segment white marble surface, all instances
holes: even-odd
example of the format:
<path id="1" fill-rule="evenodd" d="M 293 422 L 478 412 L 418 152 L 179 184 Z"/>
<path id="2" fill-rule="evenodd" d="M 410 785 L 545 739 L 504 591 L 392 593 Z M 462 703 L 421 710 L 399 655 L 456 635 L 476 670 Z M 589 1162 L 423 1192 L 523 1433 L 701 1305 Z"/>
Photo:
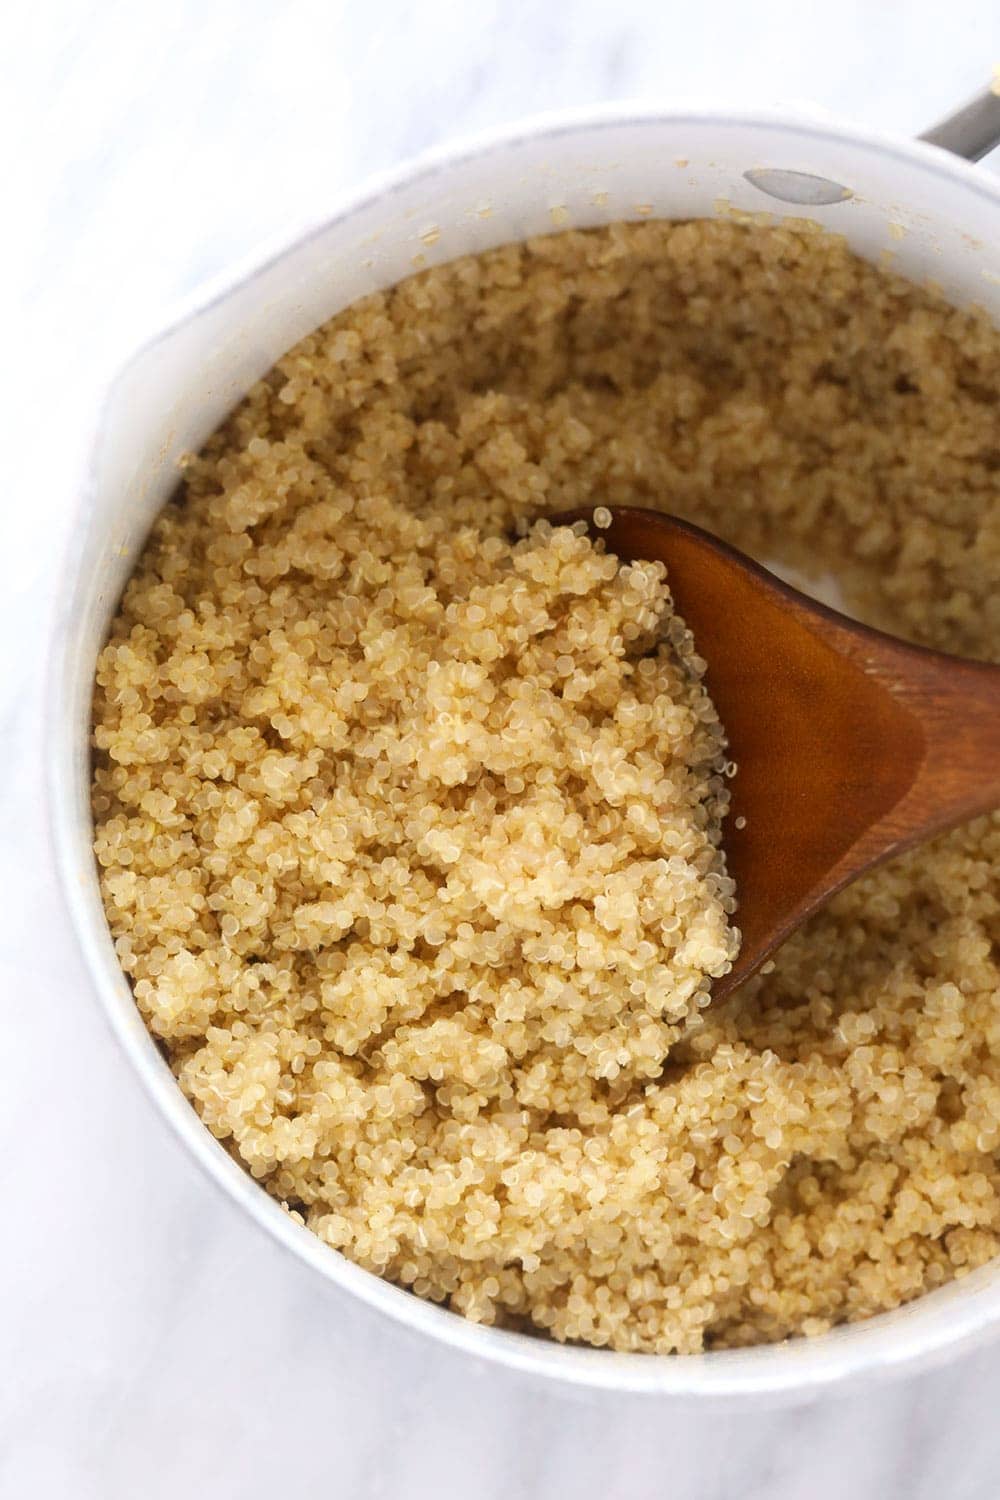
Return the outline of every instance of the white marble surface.
<path id="1" fill-rule="evenodd" d="M 464 1496 L 740 1500 L 993 1500 L 1000 1492 L 1000 1347 L 862 1399 L 850 1395 L 789 1413 L 683 1411 L 656 1401 L 572 1401 L 500 1373 L 476 1374 L 456 1355 L 423 1346 L 329 1291 L 239 1218 L 185 1157 L 127 1071 L 92 1001 L 60 912 L 47 847 L 39 755 L 39 678 L 56 556 L 64 541 L 82 439 L 102 377 L 122 351 L 200 281 L 315 212 L 347 183 L 447 135 L 542 107 L 638 94 L 774 103 L 807 100 L 872 123 L 916 131 L 974 89 L 1000 55 L 997 0 L 767 0 L 674 4 L 667 0 L 283 0 L 36 0 L 5 15 L 0 87 L 6 225 L 0 245 L 0 324 L 3 334 L 0 554 L 6 564 L 0 611 L 0 1131 L 0 1495 L 5 1500 L 150 1500 L 185 1495 L 244 1500 L 290 1492 L 365 1500 Z"/>

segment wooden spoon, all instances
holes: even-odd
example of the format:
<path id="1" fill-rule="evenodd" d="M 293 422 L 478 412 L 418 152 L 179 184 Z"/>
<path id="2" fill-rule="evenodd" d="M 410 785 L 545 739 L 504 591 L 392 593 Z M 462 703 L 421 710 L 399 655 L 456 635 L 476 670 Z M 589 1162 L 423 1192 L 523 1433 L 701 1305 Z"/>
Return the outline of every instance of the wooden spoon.
<path id="1" fill-rule="evenodd" d="M 742 948 L 731 972 L 713 983 L 713 998 L 722 998 L 753 974 L 790 934 L 835 893 L 870 868 L 943 831 L 1000 804 L 1000 668 L 913 646 L 814 602 L 732 548 L 694 525 L 646 508 L 613 507 L 610 528 L 595 529 L 592 508 L 550 517 L 554 525 L 582 521 L 620 558 L 663 561 L 674 601 L 708 664 L 706 683 L 727 733 L 736 771 L 724 837 L 728 869 L 735 881 Z"/>

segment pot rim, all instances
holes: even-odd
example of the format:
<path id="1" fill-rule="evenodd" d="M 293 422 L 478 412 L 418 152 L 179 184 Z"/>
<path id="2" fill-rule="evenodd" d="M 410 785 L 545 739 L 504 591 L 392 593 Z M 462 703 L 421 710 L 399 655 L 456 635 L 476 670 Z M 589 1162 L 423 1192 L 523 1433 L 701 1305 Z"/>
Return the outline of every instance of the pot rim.
<path id="1" fill-rule="evenodd" d="M 900 1309 L 808 1339 L 686 1356 L 639 1355 L 564 1345 L 546 1339 L 472 1323 L 355 1265 L 294 1220 L 224 1151 L 183 1096 L 144 1025 L 133 1025 L 120 1003 L 122 972 L 108 959 L 107 930 L 97 931 L 78 874 L 79 849 L 71 798 L 76 726 L 66 722 L 64 687 L 70 667 L 71 607 L 56 608 L 46 654 L 43 713 L 49 832 L 61 893 L 79 949 L 106 1020 L 155 1105 L 207 1175 L 263 1228 L 323 1278 L 404 1327 L 468 1356 L 544 1380 L 601 1393 L 626 1393 L 740 1405 L 747 1397 L 779 1403 L 808 1400 L 835 1387 L 927 1367 L 986 1341 L 1000 1319 L 1000 1274 L 972 1273 L 945 1304 L 935 1291 Z M 474 160 L 510 150 L 526 140 L 549 140 L 601 128 L 710 126 L 785 131 L 799 142 L 812 138 L 878 153 L 962 185 L 1000 210 L 1000 182 L 940 147 L 843 122 L 826 114 L 780 109 L 728 109 L 710 104 L 672 109 L 653 101 L 633 100 L 540 113 L 440 144 L 335 196 L 330 209 L 270 241 L 176 302 L 157 328 L 121 359 L 95 408 L 77 502 L 72 509 L 54 597 L 72 602 L 85 581 L 73 535 L 86 527 L 97 480 L 97 461 L 115 388 L 136 361 L 297 248 L 405 187 Z"/>

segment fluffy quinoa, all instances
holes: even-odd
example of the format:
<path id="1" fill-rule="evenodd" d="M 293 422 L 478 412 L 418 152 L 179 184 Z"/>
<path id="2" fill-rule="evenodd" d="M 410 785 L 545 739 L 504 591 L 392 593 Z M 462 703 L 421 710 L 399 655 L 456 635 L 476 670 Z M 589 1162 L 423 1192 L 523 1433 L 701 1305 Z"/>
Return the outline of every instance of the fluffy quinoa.
<path id="1" fill-rule="evenodd" d="M 141 1012 L 204 1123 L 289 1211 L 359 1264 L 471 1317 L 624 1350 L 685 1352 L 806 1335 L 895 1306 L 988 1260 L 1000 1247 L 1000 819 L 983 818 L 857 883 L 783 947 L 770 974 L 706 1011 L 707 987 L 734 955 L 733 894 L 717 846 L 725 802 L 721 732 L 660 572 L 621 566 L 576 533 L 540 526 L 512 543 L 510 530 L 547 510 L 626 503 L 659 506 L 702 522 L 747 551 L 838 580 L 852 611 L 912 639 L 990 659 L 1000 635 L 1000 335 L 981 314 L 956 310 L 805 226 L 750 227 L 722 221 L 626 225 L 548 237 L 429 270 L 342 313 L 284 357 L 186 468 L 183 489 L 155 525 L 98 664 L 94 731 L 96 848 L 108 918 Z"/>

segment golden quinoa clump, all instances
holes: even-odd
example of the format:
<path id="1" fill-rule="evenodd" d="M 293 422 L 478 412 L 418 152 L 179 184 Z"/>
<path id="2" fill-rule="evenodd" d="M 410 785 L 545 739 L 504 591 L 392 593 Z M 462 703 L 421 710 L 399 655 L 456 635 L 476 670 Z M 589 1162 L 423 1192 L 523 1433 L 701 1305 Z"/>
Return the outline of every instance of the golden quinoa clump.
<path id="1" fill-rule="evenodd" d="M 525 525 L 544 510 L 654 504 L 700 521 L 743 548 L 815 575 L 835 573 L 854 612 L 910 638 L 990 659 L 1000 634 L 1000 335 L 982 315 L 955 310 L 807 227 L 645 222 L 513 245 L 421 274 L 342 313 L 285 356 L 187 467 L 183 492 L 156 525 L 100 659 L 95 707 L 95 840 L 109 920 L 140 1009 L 205 1123 L 290 1211 L 359 1264 L 471 1317 L 624 1350 L 683 1352 L 808 1334 L 894 1306 L 987 1260 L 1000 1248 L 1000 819 L 984 818 L 858 882 L 784 946 L 771 973 L 705 1011 L 707 988 L 734 956 L 733 895 L 716 843 L 725 806 L 721 733 L 658 569 L 623 566 L 571 529 Z"/>

